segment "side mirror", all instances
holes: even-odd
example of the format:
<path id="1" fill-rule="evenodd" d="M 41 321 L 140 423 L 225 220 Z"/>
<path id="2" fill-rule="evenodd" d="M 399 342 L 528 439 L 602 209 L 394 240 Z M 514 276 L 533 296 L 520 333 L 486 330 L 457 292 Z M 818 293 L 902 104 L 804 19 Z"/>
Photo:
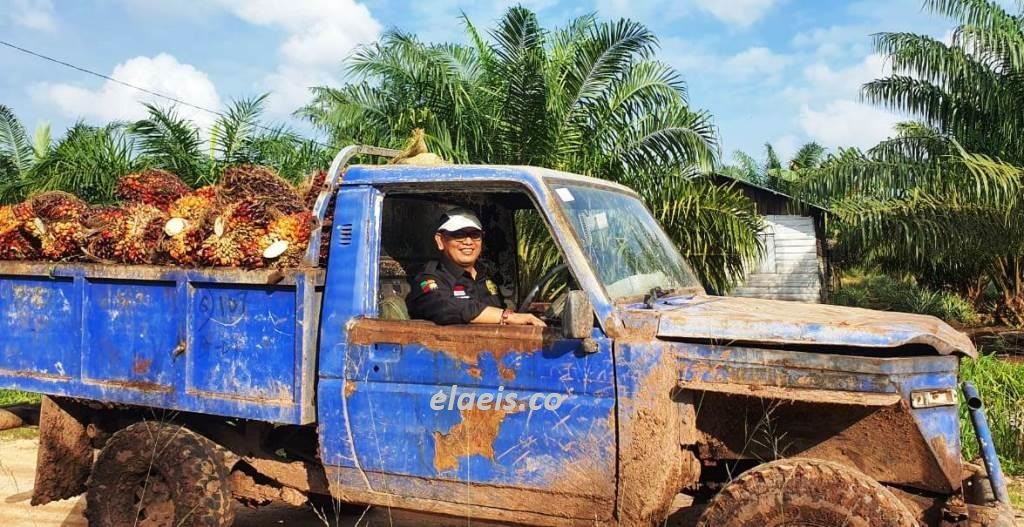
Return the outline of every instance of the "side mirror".
<path id="1" fill-rule="evenodd" d="M 572 290 L 567 292 L 561 318 L 563 337 L 574 339 L 590 339 L 594 325 L 594 311 L 589 296 L 585 291 L 577 290 Z"/>

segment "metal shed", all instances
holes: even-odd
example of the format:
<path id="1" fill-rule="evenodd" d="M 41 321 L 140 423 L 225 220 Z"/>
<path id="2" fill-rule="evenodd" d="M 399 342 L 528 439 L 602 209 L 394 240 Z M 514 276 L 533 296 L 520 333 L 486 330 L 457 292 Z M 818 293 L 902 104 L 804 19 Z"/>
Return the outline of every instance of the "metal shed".
<path id="1" fill-rule="evenodd" d="M 814 303 L 827 301 L 831 276 L 825 225 L 827 209 L 804 202 L 782 192 L 746 181 L 718 175 L 716 181 L 722 184 L 732 184 L 756 204 L 756 211 L 763 216 L 766 226 L 762 239 L 765 250 L 760 261 L 750 263 L 746 279 L 729 294 L 736 296 L 764 298 Z"/>

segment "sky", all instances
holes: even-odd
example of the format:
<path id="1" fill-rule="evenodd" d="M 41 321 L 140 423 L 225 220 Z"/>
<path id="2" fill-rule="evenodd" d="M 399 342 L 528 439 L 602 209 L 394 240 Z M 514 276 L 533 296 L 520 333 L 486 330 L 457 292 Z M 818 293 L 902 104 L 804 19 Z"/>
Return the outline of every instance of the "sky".
<path id="1" fill-rule="evenodd" d="M 458 16 L 464 12 L 479 28 L 490 28 L 508 6 L 509 2 L 431 0 L 0 0 L 0 40 L 208 109 L 221 110 L 233 100 L 269 93 L 267 119 L 310 133 L 309 127 L 291 114 L 310 99 L 309 86 L 344 84 L 346 77 L 342 62 L 355 46 L 372 42 L 391 27 L 415 33 L 424 41 L 466 41 Z M 760 158 L 768 141 L 787 159 L 804 142 L 815 141 L 831 149 L 842 146 L 869 147 L 892 134 L 893 124 L 906 118 L 859 100 L 861 84 L 888 74 L 886 60 L 872 51 L 871 34 L 888 31 L 911 31 L 949 40 L 952 26 L 950 20 L 922 11 L 920 0 L 593 0 L 582 1 L 526 0 L 520 3 L 536 11 L 544 27 L 562 26 L 574 17 L 593 12 L 606 19 L 630 18 L 646 24 L 660 39 L 659 59 L 675 67 L 687 84 L 689 106 L 712 113 L 725 161 L 738 149 Z M 30 131 L 42 123 L 50 122 L 55 138 L 78 119 L 91 123 L 137 119 L 146 114 L 141 102 L 170 103 L 122 86 L 0 46 L 0 103 L 11 107 Z M 177 111 L 204 126 L 215 118 L 212 114 L 181 106 Z"/>

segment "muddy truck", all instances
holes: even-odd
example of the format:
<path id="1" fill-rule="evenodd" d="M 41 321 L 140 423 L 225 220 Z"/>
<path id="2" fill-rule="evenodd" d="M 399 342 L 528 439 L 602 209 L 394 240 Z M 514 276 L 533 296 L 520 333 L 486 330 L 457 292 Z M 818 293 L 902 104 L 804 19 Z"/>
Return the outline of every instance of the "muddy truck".
<path id="1" fill-rule="evenodd" d="M 43 393 L 34 505 L 84 494 L 90 525 L 231 525 L 236 508 L 272 502 L 373 505 L 514 525 L 654 526 L 662 524 L 679 494 L 690 495 L 700 526 L 813 525 L 817 526 L 1012 525 L 1006 488 L 977 393 L 958 384 L 958 364 L 977 353 L 965 336 L 933 317 L 767 300 L 710 296 L 634 191 L 608 181 L 526 166 L 453 166 L 348 165 L 354 155 L 394 153 L 353 145 L 336 156 L 314 211 L 325 228 L 315 233 L 303 266 L 285 270 L 206 269 L 43 262 L 0 262 L 0 387 Z M 453 206 L 470 208 L 484 223 L 487 272 L 511 307 L 540 315 L 549 327 L 474 324 L 441 326 L 409 318 L 404 302 L 418 268 L 438 254 L 433 238 L 439 216 Z M 970 409 L 985 459 L 972 465 L 961 458 L 959 404 Z"/>

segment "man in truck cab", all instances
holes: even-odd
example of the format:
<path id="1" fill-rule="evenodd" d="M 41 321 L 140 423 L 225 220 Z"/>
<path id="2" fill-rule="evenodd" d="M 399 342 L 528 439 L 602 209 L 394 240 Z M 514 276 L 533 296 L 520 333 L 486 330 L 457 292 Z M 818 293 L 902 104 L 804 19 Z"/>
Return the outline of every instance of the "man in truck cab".
<path id="1" fill-rule="evenodd" d="M 505 308 L 497 286 L 487 275 L 475 269 L 483 248 L 484 232 L 480 221 L 471 211 L 457 207 L 443 214 L 434 236 L 436 247 L 441 253 L 437 259 L 428 262 L 420 273 L 415 276 L 412 282 L 412 291 L 407 300 L 408 311 L 412 318 L 429 320 L 441 325 L 456 324 L 499 324 L 545 326 L 544 322 L 532 314 L 515 312 Z"/>

